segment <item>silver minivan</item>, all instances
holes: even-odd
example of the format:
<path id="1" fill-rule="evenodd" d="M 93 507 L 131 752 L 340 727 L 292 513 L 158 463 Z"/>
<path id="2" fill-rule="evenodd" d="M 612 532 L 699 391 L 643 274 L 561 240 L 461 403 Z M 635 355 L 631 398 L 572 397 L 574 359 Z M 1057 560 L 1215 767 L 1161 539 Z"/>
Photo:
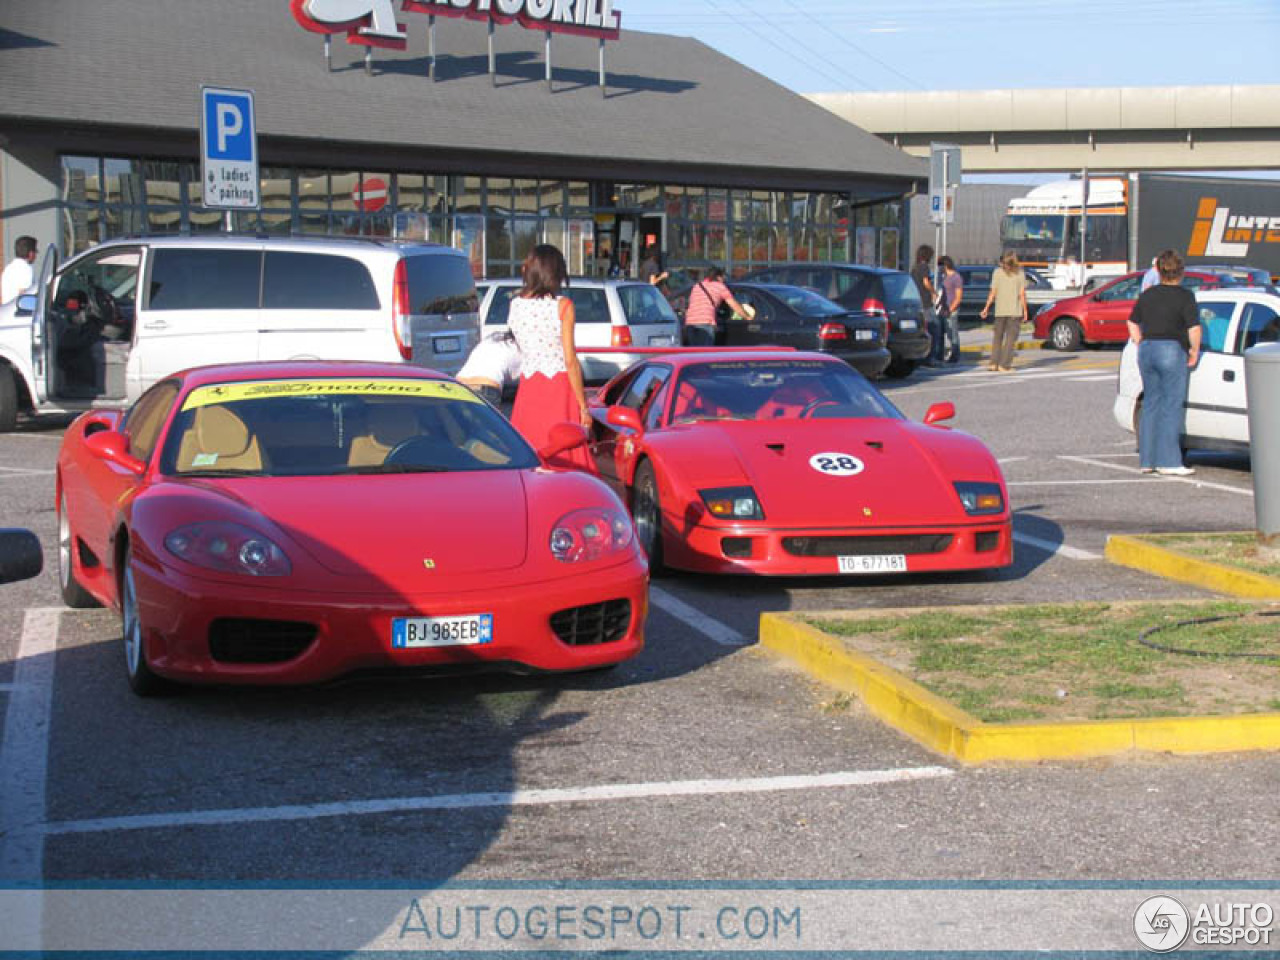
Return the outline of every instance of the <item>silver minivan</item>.
<path id="1" fill-rule="evenodd" d="M 11 429 L 18 411 L 84 410 L 97 402 L 131 401 L 161 378 L 177 370 L 212 363 L 300 359 L 341 359 L 407 362 L 455 373 L 479 339 L 478 303 L 469 261 L 461 250 L 429 244 L 405 244 L 371 238 L 210 236 L 132 238 L 107 241 L 59 265 L 56 248 L 48 249 L 34 294 L 0 307 L 0 430 Z"/>
<path id="2" fill-rule="evenodd" d="M 671 347 L 680 344 L 679 319 L 658 287 L 643 281 L 572 277 L 561 293 L 575 304 L 575 341 L 585 380 L 594 383 L 606 381 L 644 355 L 625 352 L 627 347 Z M 511 300 L 522 289 L 521 279 L 512 277 L 477 281 L 480 298 L 480 313 L 485 333 L 505 330 Z M 597 352 L 598 348 L 609 348 L 607 352 Z"/>

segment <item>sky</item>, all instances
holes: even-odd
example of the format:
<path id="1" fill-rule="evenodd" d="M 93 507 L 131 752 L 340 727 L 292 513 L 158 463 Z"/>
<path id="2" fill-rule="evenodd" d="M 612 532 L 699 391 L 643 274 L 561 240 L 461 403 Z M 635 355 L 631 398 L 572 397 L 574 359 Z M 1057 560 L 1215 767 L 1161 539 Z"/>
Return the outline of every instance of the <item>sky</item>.
<path id="1" fill-rule="evenodd" d="M 929 4 L 921 0 L 614 0 L 625 28 L 695 37 L 796 92 L 897 91 L 1047 87 L 1097 87 L 1231 84 L 1280 84 L 1280 0 L 951 0 Z"/>

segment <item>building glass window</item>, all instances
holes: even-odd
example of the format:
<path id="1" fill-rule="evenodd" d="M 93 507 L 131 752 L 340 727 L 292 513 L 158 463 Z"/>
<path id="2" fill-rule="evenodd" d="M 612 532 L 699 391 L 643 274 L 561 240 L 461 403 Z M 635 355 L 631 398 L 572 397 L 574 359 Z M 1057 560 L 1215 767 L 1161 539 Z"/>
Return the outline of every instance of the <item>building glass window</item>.
<path id="1" fill-rule="evenodd" d="M 305 234 L 327 234 L 329 230 L 329 195 L 328 174 L 325 170 L 302 169 L 297 172 L 298 224 L 298 232 Z"/>
<path id="2" fill-rule="evenodd" d="M 440 243 L 465 249 L 476 275 L 511 276 L 537 242 L 551 242 L 563 250 L 574 275 L 603 274 L 615 249 L 629 242 L 633 261 L 640 255 L 634 234 L 638 227 L 653 235 L 659 224 L 636 214 L 662 214 L 661 250 L 666 267 L 701 269 L 713 261 L 735 274 L 774 262 L 816 260 L 883 262 L 901 259 L 903 204 L 895 199 L 855 207 L 853 195 L 832 192 L 735 189 L 683 185 L 448 175 L 425 172 L 377 172 L 282 166 L 263 167 L 261 178 L 261 211 L 225 211 L 204 209 L 198 165 L 187 159 L 67 156 L 61 158 L 60 224 L 63 248 L 72 254 L 110 237 L 139 233 L 216 233 L 227 228 L 275 234 L 361 235 Z"/>

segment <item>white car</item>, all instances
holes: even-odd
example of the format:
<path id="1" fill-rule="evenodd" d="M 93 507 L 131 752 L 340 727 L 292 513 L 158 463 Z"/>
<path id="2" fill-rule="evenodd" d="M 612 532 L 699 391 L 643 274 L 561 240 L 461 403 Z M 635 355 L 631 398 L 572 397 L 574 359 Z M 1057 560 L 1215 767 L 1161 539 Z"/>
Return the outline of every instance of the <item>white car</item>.
<path id="1" fill-rule="evenodd" d="M 680 346 L 679 318 L 657 286 L 641 281 L 573 277 L 562 292 L 573 302 L 575 310 L 575 342 L 586 381 L 594 383 L 603 383 L 645 355 L 624 352 L 593 353 L 593 348 L 660 347 Z M 485 334 L 505 330 L 510 302 L 523 286 L 520 278 L 483 279 L 477 282 L 482 327 Z"/>
<path id="2" fill-rule="evenodd" d="M 1255 345 L 1280 340 L 1280 295 L 1258 288 L 1223 288 L 1199 291 L 1196 296 L 1202 330 L 1202 348 L 1199 362 L 1191 372 L 1181 442 L 1183 449 L 1213 449 L 1249 452 L 1249 441 L 1244 352 Z M 1142 378 L 1138 367 L 1136 345 L 1130 341 L 1124 348 L 1119 371 L 1117 396 L 1112 410 L 1119 426 L 1137 435 L 1143 395 Z"/>

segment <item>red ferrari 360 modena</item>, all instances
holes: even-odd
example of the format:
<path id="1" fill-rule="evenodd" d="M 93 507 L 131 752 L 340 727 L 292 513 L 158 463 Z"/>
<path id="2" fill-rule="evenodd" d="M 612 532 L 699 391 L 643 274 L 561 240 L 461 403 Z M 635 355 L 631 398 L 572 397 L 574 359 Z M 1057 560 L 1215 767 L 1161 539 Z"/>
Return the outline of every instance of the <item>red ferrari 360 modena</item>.
<path id="1" fill-rule="evenodd" d="M 801 575 L 883 574 L 997 568 L 1012 563 L 1011 516 L 1003 475 L 992 453 L 975 437 L 935 424 L 954 415 L 951 403 L 934 404 L 920 424 L 909 421 L 875 387 L 841 361 L 812 352 L 723 350 L 657 355 L 632 367 L 603 387 L 594 405 L 593 452 L 602 475 L 627 500 L 653 571 L 664 565 L 702 572 Z"/>
<path id="2" fill-rule="evenodd" d="M 566 424 L 543 451 L 535 452 L 499 413 L 465 387 L 434 372 L 382 364 L 297 362 L 208 367 L 178 373 L 156 384 L 127 411 L 102 409 L 83 415 L 68 428 L 59 454 L 56 484 L 61 589 L 68 605 L 79 607 L 101 603 L 120 610 L 128 680 L 136 693 L 152 693 L 167 679 L 190 683 L 290 684 L 319 682 L 360 671 L 415 668 L 428 673 L 460 670 L 575 671 L 611 665 L 640 652 L 647 604 L 647 566 L 622 503 L 603 483 L 585 474 L 549 469 L 544 460 L 584 439 L 582 427 Z"/>

